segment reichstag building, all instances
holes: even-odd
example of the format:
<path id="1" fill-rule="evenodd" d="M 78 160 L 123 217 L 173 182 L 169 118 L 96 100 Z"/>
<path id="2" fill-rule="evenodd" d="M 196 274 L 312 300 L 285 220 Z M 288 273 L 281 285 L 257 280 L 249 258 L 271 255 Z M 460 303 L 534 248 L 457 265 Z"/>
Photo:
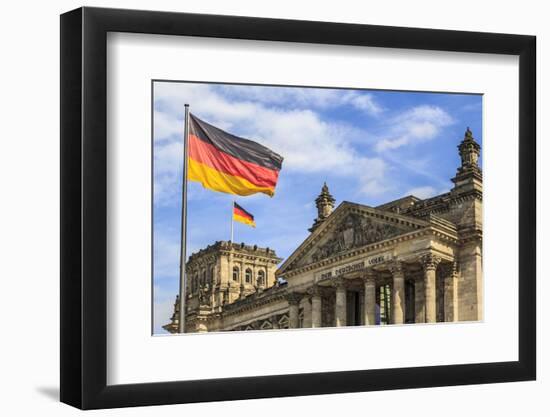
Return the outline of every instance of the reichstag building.
<path id="1" fill-rule="evenodd" d="M 483 318 L 482 245 L 482 173 L 478 163 L 480 148 L 469 129 L 458 147 L 460 162 L 450 191 L 425 200 L 411 195 L 376 207 L 345 201 L 335 208 L 335 200 L 325 183 L 315 201 L 318 213 L 310 229 L 310 234 L 283 263 L 273 249 L 224 241 L 217 242 L 190 256 L 186 266 L 187 284 L 185 332 L 232 331 L 421 323 L 477 321 Z M 163 327 L 172 334 L 178 331 L 180 301 L 176 299 L 172 320 Z"/>

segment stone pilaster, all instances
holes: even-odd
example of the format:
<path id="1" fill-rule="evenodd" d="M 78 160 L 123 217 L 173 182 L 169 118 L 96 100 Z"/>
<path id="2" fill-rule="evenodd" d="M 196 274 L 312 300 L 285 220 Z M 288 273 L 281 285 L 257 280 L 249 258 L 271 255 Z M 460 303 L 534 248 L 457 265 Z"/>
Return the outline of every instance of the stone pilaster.
<path id="1" fill-rule="evenodd" d="M 375 325 L 376 309 L 376 285 L 375 281 L 376 277 L 376 272 L 368 268 L 363 278 L 364 286 L 364 306 L 363 310 L 364 314 L 364 325 Z"/>
<path id="2" fill-rule="evenodd" d="M 287 300 L 289 304 L 289 328 L 299 328 L 299 306 L 302 296 L 301 294 L 295 293 L 289 293 L 287 296 Z"/>
<path id="3" fill-rule="evenodd" d="M 267 266 L 266 275 L 266 285 L 269 287 L 277 285 L 277 277 L 275 276 L 276 266 L 275 264 L 270 264 Z"/>
<path id="4" fill-rule="evenodd" d="M 240 285 L 239 290 L 239 299 L 243 299 L 246 298 L 246 292 L 245 290 L 244 279 Z"/>
<path id="5" fill-rule="evenodd" d="M 311 299 L 311 309 L 312 307 L 311 316 L 311 327 L 316 328 L 322 327 L 322 300 L 320 288 L 316 285 L 310 289 Z"/>
<path id="6" fill-rule="evenodd" d="M 335 315 L 335 321 L 336 327 L 342 327 L 347 325 L 347 313 L 347 305 L 346 307 L 347 298 L 346 289 L 344 280 L 341 278 L 335 280 L 333 285 L 335 286 L 336 290 Z"/>
<path id="7" fill-rule="evenodd" d="M 424 271 L 424 283 L 425 305 L 425 321 L 428 323 L 436 323 L 436 269 L 441 260 L 440 258 L 430 253 L 425 255 L 421 259 Z"/>
<path id="8" fill-rule="evenodd" d="M 424 276 L 418 277 L 415 281 L 415 323 L 425 323 L 425 297 L 424 280 Z"/>
<path id="9" fill-rule="evenodd" d="M 311 328 L 312 326 L 312 306 L 311 301 L 309 297 L 304 297 L 301 304 L 302 304 L 303 312 L 303 322 L 302 327 L 305 328 Z"/>
<path id="10" fill-rule="evenodd" d="M 442 265 L 444 281 L 444 298 L 445 322 L 452 322 L 458 320 L 458 279 L 457 262 L 449 262 Z"/>
<path id="11" fill-rule="evenodd" d="M 393 324 L 403 324 L 405 320 L 405 281 L 403 267 L 401 262 L 395 261 L 390 265 L 390 270 L 393 276 L 392 295 L 393 312 L 391 316 Z"/>

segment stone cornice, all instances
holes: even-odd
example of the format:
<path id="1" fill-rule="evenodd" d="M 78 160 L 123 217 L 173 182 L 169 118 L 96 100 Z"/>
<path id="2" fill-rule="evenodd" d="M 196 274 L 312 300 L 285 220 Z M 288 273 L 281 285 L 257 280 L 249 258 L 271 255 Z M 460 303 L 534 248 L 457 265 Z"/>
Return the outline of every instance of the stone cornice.
<path id="1" fill-rule="evenodd" d="M 295 261 L 308 251 L 320 240 L 328 233 L 331 226 L 340 221 L 345 216 L 350 213 L 362 214 L 381 221 L 405 228 L 414 229 L 421 229 L 430 225 L 429 222 L 410 216 L 406 216 L 389 211 L 385 211 L 375 208 L 355 203 L 344 201 L 331 214 L 290 256 L 281 266 L 278 273 L 283 274 L 285 270 L 292 266 Z"/>
<path id="2" fill-rule="evenodd" d="M 458 237 L 456 231 L 453 233 L 439 230 L 437 226 L 430 226 L 420 230 L 400 235 L 390 239 L 361 247 L 352 249 L 348 251 L 340 253 L 332 257 L 291 270 L 281 275 L 287 278 L 306 272 L 327 267 L 341 261 L 360 255 L 394 246 L 395 244 L 423 236 L 430 235 L 453 244 L 458 243 Z M 276 273 L 277 277 L 280 274 Z"/>
<path id="3" fill-rule="evenodd" d="M 289 304 L 294 305 L 298 305 L 304 296 L 304 294 L 296 292 L 287 292 L 286 297 L 285 297 L 289 303 Z"/>
<path id="4" fill-rule="evenodd" d="M 228 251 L 220 251 L 219 253 L 222 255 L 227 255 L 232 254 L 234 259 L 243 259 L 254 262 L 261 261 L 267 263 L 271 263 L 275 265 L 281 262 L 283 258 L 273 257 L 267 257 L 259 255 L 255 255 L 247 253 L 243 253 Z"/>
<path id="5" fill-rule="evenodd" d="M 231 330 L 241 326 L 245 326 L 257 322 L 265 321 L 269 320 L 273 323 L 272 319 L 276 316 L 280 316 L 287 315 L 287 309 L 280 309 L 276 310 L 268 312 L 270 313 L 263 314 L 253 318 L 244 319 L 237 322 L 231 324 Z"/>
<path id="6" fill-rule="evenodd" d="M 255 309 L 260 306 L 269 304 L 283 300 L 286 300 L 287 292 L 285 287 L 272 287 L 269 289 L 264 291 L 260 294 L 256 295 L 256 294 L 250 296 L 246 298 L 225 306 L 222 315 L 224 316 L 228 316 Z M 265 294 L 269 291 L 273 291 L 271 293 Z"/>
<path id="7" fill-rule="evenodd" d="M 429 199 L 418 201 L 410 208 L 403 212 L 408 215 L 422 218 L 424 216 L 431 214 L 436 214 L 448 212 L 452 206 L 458 204 L 475 199 L 482 201 L 482 191 L 477 189 L 461 193 L 457 193 L 452 191 Z"/>
<path id="8" fill-rule="evenodd" d="M 216 241 L 215 243 L 190 255 L 187 263 L 188 267 L 193 265 L 196 262 L 201 263 L 202 260 L 207 260 L 214 263 L 221 254 L 226 255 L 231 254 L 234 256 L 249 256 L 253 259 L 261 259 L 267 261 L 278 263 L 282 260 L 276 256 L 275 250 L 268 248 L 263 248 L 256 245 L 246 245 L 243 243 L 240 244 L 227 241 Z"/>
<path id="9" fill-rule="evenodd" d="M 474 241 L 481 242 L 483 234 L 481 229 L 475 228 L 468 228 L 470 229 L 465 229 L 459 230 L 459 243 L 461 244 L 468 243 Z"/>

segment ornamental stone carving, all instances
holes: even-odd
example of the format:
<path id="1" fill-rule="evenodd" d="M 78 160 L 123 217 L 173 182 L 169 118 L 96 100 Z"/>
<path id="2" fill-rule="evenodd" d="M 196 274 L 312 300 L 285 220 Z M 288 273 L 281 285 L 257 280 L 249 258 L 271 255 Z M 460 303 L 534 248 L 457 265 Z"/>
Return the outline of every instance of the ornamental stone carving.
<path id="1" fill-rule="evenodd" d="M 441 258 L 437 256 L 430 253 L 425 255 L 421 257 L 421 263 L 423 266 L 425 270 L 435 270 L 441 261 Z"/>
<path id="2" fill-rule="evenodd" d="M 401 229 L 389 224 L 375 222 L 370 218 L 355 214 L 349 214 L 340 224 L 337 228 L 333 237 L 319 247 L 312 255 L 312 261 L 315 262 L 329 257 L 335 254 L 357 247 L 363 246 L 385 240 L 403 233 Z"/>
<path id="3" fill-rule="evenodd" d="M 457 262 L 446 262 L 441 265 L 442 272 L 444 276 L 449 277 L 456 277 L 458 274 L 458 266 Z"/>
<path id="4" fill-rule="evenodd" d="M 202 305 L 209 306 L 210 304 L 210 289 L 208 285 L 209 284 L 207 284 L 200 287 L 199 286 L 198 295 L 199 303 L 202 307 Z"/>
<path id="5" fill-rule="evenodd" d="M 346 283 L 345 279 L 341 277 L 337 277 L 339 278 L 335 278 L 331 283 L 332 286 L 337 289 L 345 289 Z"/>
<path id="6" fill-rule="evenodd" d="M 375 271 L 371 268 L 367 268 L 366 270 L 365 268 L 365 273 L 363 277 L 362 278 L 365 283 L 374 283 L 376 279 L 377 275 L 376 271 Z"/>
<path id="7" fill-rule="evenodd" d="M 311 297 L 321 297 L 323 294 L 322 289 L 318 286 L 320 285 L 314 285 L 307 290 L 307 295 Z"/>
<path id="8" fill-rule="evenodd" d="M 389 269 L 393 276 L 394 275 L 403 275 L 404 271 L 404 268 L 402 263 L 403 262 L 394 260 L 389 266 Z"/>
<path id="9" fill-rule="evenodd" d="M 461 166 L 458 171 L 460 173 L 469 170 L 479 170 L 478 162 L 480 151 L 480 146 L 475 140 L 469 127 L 468 127 L 465 133 L 464 139 L 458 146 L 459 152 L 461 159 Z"/>

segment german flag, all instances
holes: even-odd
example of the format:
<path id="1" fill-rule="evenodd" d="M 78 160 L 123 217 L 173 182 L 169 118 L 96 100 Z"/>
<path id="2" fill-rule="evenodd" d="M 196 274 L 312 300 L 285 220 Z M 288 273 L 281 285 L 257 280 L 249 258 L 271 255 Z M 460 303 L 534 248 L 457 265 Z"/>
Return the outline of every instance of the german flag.
<path id="1" fill-rule="evenodd" d="M 260 192 L 273 197 L 282 163 L 283 158 L 266 147 L 250 140 L 235 136 L 209 124 L 190 113 L 189 118 L 189 155 L 188 180 L 200 182 L 206 188 L 215 191 L 245 196 Z"/>
<path id="2" fill-rule="evenodd" d="M 234 201 L 233 208 L 233 220 L 252 226 L 252 227 L 256 227 L 255 221 L 254 220 L 254 216 L 248 212 L 243 208 L 235 202 Z"/>

